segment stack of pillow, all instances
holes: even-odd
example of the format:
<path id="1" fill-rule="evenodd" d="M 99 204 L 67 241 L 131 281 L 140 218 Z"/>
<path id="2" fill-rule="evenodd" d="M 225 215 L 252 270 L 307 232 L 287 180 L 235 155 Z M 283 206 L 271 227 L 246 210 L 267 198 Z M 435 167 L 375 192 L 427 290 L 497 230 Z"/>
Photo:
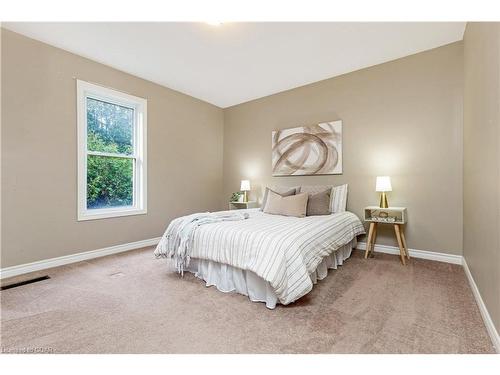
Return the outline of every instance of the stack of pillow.
<path id="1" fill-rule="evenodd" d="M 328 215 L 334 213 L 346 211 L 348 184 L 339 186 L 315 186 L 285 187 L 275 187 L 271 188 L 267 187 L 264 194 L 261 210 L 265 213 L 288 216 L 303 217 L 307 216 Z"/>

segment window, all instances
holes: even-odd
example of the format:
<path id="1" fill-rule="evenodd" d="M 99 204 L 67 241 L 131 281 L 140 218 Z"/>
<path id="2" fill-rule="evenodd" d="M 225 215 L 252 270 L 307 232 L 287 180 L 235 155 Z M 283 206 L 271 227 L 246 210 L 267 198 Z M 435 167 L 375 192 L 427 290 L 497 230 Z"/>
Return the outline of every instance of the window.
<path id="1" fill-rule="evenodd" d="M 140 214 L 146 213 L 146 181 L 147 171 L 146 156 L 147 100 L 78 80 L 77 84 L 78 164 L 78 220 L 86 220 Z"/>

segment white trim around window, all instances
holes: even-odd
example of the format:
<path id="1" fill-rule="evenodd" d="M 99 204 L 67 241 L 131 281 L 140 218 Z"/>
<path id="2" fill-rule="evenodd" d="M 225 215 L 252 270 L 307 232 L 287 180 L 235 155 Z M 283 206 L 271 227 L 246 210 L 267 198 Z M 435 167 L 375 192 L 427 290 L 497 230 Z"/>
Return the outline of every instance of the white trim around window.
<path id="1" fill-rule="evenodd" d="M 77 79 L 77 112 L 78 176 L 78 198 L 77 217 L 78 221 L 144 214 L 147 214 L 147 100 L 108 88 L 83 81 Z M 94 155 L 108 157 L 128 158 L 133 160 L 133 192 L 132 205 L 106 208 L 87 208 L 87 159 L 88 155 Z M 133 149 L 132 155 L 105 152 L 89 151 L 87 147 L 87 102 L 88 98 L 126 107 L 134 110 Z"/>

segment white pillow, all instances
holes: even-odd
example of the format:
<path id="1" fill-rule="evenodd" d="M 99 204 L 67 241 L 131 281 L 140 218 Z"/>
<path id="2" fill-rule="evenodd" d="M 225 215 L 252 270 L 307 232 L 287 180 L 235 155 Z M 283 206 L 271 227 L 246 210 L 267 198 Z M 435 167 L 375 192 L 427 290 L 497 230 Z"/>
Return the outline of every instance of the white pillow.
<path id="1" fill-rule="evenodd" d="M 345 185 L 336 186 L 332 188 L 330 203 L 330 209 L 332 213 L 342 212 L 346 211 L 348 191 L 348 184 L 343 184 Z"/>

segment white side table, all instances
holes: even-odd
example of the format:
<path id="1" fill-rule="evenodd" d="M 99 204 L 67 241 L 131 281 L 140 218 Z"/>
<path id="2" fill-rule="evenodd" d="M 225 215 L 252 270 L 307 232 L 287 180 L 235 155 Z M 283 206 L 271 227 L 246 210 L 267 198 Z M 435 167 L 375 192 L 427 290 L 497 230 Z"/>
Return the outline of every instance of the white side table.
<path id="1" fill-rule="evenodd" d="M 229 210 L 246 209 L 255 208 L 259 207 L 258 206 L 256 201 L 250 201 L 246 202 L 229 202 Z"/>
<path id="2" fill-rule="evenodd" d="M 370 225 L 365 254 L 365 258 L 373 254 L 373 251 L 377 234 L 377 228 L 378 224 L 388 224 L 393 225 L 400 252 L 401 263 L 406 266 L 405 258 L 410 259 L 406 242 L 403 225 L 405 225 L 407 221 L 407 209 L 404 207 L 397 207 L 381 208 L 377 206 L 369 206 L 364 209 L 364 221 L 370 223 Z"/>

